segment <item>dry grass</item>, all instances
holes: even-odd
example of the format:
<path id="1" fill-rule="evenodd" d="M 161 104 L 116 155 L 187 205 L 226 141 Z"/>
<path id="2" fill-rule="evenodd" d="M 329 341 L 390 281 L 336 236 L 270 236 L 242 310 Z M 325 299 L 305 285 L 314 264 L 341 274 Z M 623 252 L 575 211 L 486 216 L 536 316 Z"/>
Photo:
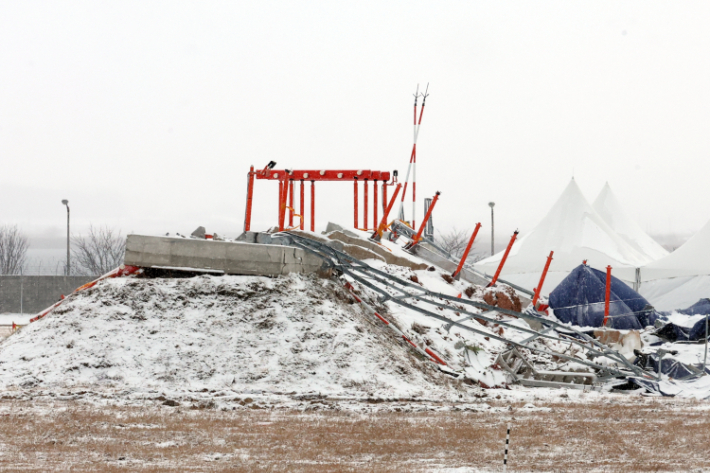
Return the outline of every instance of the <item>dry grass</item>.
<path id="1" fill-rule="evenodd" d="M 152 472 L 175 471 L 364 472 L 437 471 L 441 468 L 474 467 L 486 471 L 500 471 L 506 423 L 513 422 L 509 471 L 688 471 L 710 468 L 710 425 L 705 404 L 629 397 L 620 402 L 606 401 L 594 404 L 559 403 L 546 405 L 552 411 L 531 411 L 518 404 L 506 405 L 494 412 L 355 413 L 339 411 L 315 411 L 301 412 L 257 409 L 236 411 L 194 410 L 162 406 L 132 407 L 98 407 L 73 401 L 48 404 L 26 401 L 0 401 L 0 471 L 129 471 Z"/>

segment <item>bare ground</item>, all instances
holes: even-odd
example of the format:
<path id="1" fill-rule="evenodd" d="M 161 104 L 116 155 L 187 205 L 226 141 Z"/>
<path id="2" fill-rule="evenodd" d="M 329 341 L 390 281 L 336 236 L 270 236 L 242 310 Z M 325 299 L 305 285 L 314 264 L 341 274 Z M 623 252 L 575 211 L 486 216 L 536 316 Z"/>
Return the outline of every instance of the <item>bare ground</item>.
<path id="1" fill-rule="evenodd" d="M 0 401 L 0 471 L 128 471 L 151 472 L 178 471 L 311 472 L 400 472 L 438 471 L 447 472 L 501 471 L 506 424 L 512 423 L 509 471 L 710 471 L 710 404 L 696 401 L 619 396 L 592 403 L 535 401 L 535 405 L 494 401 L 469 411 L 457 411 L 455 406 L 424 404 L 363 405 L 355 410 L 343 410 L 332 404 L 317 403 L 305 410 L 262 408 L 248 402 L 238 410 L 194 409 L 156 404 L 139 407 L 104 406 L 78 401 Z M 387 412 L 398 407 L 410 412 Z"/>

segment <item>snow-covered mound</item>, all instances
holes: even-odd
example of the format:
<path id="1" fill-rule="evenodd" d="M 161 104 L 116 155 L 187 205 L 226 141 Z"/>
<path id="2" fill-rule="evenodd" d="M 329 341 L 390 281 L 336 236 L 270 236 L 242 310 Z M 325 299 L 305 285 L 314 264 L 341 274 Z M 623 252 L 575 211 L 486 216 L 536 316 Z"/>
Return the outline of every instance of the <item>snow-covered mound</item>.
<path id="1" fill-rule="evenodd" d="M 0 388 L 80 388 L 124 390 L 136 392 L 159 390 L 166 392 L 228 389 L 237 392 L 262 392 L 291 394 L 318 393 L 336 396 L 414 397 L 458 398 L 461 385 L 435 369 L 431 363 L 418 357 L 388 330 L 365 313 L 348 292 L 334 281 L 307 276 L 293 275 L 274 279 L 248 276 L 203 276 L 187 279 L 109 279 L 88 290 L 72 296 L 47 317 L 0 342 Z"/>

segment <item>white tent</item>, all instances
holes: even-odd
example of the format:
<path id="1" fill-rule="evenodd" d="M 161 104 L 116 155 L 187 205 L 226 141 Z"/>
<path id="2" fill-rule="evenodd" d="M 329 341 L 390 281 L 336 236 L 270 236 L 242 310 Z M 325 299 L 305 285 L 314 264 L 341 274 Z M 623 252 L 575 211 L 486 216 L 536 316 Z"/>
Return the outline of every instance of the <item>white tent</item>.
<path id="1" fill-rule="evenodd" d="M 593 209 L 601 216 L 608 225 L 632 247 L 651 261 L 666 257 L 670 253 L 654 240 L 647 234 L 643 230 L 638 224 L 625 213 L 621 205 L 607 182 L 592 205 Z"/>
<path id="2" fill-rule="evenodd" d="M 705 226 L 682 246 L 665 257 L 645 265 L 641 270 L 641 284 L 640 291 L 657 309 L 664 310 L 676 309 L 688 307 L 702 298 L 710 297 L 710 221 Z"/>
<path id="3" fill-rule="evenodd" d="M 590 266 L 602 270 L 608 265 L 612 266 L 614 275 L 627 281 L 635 281 L 635 269 L 648 263 L 653 259 L 634 248 L 613 230 L 586 200 L 573 178 L 560 197 L 540 223 L 531 231 L 519 239 L 513 246 L 507 261 L 501 274 L 502 278 L 524 287 L 531 289 L 536 286 L 549 253 L 554 250 L 553 260 L 542 293 L 548 293 L 573 269 L 586 260 Z M 504 252 L 502 252 L 474 264 L 475 268 L 490 275 L 494 274 Z"/>

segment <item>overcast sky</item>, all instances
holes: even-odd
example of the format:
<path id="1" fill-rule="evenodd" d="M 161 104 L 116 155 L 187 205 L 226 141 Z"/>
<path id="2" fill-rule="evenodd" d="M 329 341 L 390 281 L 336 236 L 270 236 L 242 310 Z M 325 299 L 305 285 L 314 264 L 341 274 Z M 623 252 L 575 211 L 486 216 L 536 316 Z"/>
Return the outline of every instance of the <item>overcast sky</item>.
<path id="1" fill-rule="evenodd" d="M 710 220 L 707 156 L 710 152 L 710 2 L 313 2 L 35 2 L 0 1 L 0 223 L 17 224 L 31 235 L 62 236 L 66 214 L 60 199 L 69 199 L 75 231 L 83 232 L 90 223 L 120 228 L 125 233 L 191 232 L 198 224 L 220 233 L 237 235 L 242 228 L 248 165 L 263 166 L 271 159 L 288 168 L 406 170 L 412 142 L 412 95 L 417 84 L 431 83 L 418 145 L 418 194 L 422 197 L 443 191 L 435 213 L 437 227 L 469 227 L 481 220 L 489 232 L 489 201 L 496 201 L 496 225 L 501 234 L 530 230 L 545 214 L 574 175 L 590 203 L 608 180 L 629 213 L 650 233 L 693 232 Z M 317 188 L 318 227 L 330 220 L 352 223 L 352 185 L 324 184 Z M 276 223 L 276 183 L 258 181 L 253 227 L 261 230 Z"/>

